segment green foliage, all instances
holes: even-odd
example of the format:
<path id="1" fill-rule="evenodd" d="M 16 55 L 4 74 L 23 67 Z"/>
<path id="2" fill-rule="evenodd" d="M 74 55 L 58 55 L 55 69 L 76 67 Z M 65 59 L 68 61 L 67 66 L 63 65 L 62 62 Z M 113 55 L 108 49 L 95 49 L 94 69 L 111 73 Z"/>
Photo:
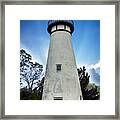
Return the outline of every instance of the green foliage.
<path id="1" fill-rule="evenodd" d="M 42 92 L 44 80 L 43 71 L 43 66 L 36 62 L 34 64 L 32 61 L 32 56 L 30 54 L 26 53 L 26 51 L 22 49 L 21 51 L 20 49 L 20 88 L 21 86 L 20 91 L 20 99 L 23 100 L 30 100 L 41 99 L 42 97 Z"/>
<path id="2" fill-rule="evenodd" d="M 94 84 L 89 83 L 90 74 L 89 76 L 88 73 L 87 73 L 85 68 L 83 65 L 83 68 L 79 67 L 81 68 L 77 69 L 78 70 L 78 74 L 81 87 L 83 98 L 83 100 L 96 100 L 100 99 L 100 86 L 98 86 Z"/>
<path id="3" fill-rule="evenodd" d="M 26 87 L 20 89 L 20 100 L 41 100 L 42 98 L 43 87 L 44 81 L 44 76 L 42 80 L 41 81 L 40 83 L 39 81 L 39 86 L 34 88 L 32 91 L 31 93 L 31 90 Z M 37 88 L 38 88 L 38 89 L 37 90 Z"/>

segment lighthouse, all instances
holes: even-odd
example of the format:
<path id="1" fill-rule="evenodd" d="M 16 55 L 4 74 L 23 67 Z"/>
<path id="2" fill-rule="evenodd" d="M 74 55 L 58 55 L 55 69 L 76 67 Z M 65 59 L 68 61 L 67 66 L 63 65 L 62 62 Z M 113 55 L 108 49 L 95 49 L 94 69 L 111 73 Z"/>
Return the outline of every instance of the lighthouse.
<path id="1" fill-rule="evenodd" d="M 47 27 L 48 32 L 50 35 L 50 43 L 49 47 L 47 63 L 46 68 L 45 80 L 44 81 L 43 94 L 42 99 L 45 100 L 78 100 L 82 99 L 82 94 L 79 80 L 78 76 L 76 63 L 73 49 L 72 44 L 72 34 L 74 30 L 74 22 L 71 20 L 51 20 L 49 21 L 48 22 L 48 29 Z"/>

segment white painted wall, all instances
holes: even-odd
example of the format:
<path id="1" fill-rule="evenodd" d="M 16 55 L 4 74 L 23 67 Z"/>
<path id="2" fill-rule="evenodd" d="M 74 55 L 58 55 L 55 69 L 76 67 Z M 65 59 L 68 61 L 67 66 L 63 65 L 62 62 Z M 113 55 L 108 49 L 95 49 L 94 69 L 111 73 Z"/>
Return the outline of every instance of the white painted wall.
<path id="1" fill-rule="evenodd" d="M 46 77 L 45 78 L 43 94 L 43 99 L 51 99 L 49 100 L 55 99 L 53 98 L 57 96 L 59 97 L 63 97 L 64 100 L 76 100 L 80 99 L 80 95 L 82 96 L 80 85 L 78 77 L 77 68 L 74 55 L 73 48 L 72 49 L 71 35 L 69 32 L 63 31 L 56 31 L 51 34 L 51 40 L 50 45 L 48 58 L 47 65 Z M 61 69 L 61 71 L 56 72 L 56 64 L 62 64 Z"/>

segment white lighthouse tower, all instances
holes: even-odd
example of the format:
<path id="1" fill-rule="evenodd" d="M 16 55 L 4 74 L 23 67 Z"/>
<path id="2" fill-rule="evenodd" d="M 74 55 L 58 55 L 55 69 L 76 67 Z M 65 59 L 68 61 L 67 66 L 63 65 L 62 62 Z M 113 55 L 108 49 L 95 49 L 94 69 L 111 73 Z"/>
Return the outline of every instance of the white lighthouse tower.
<path id="1" fill-rule="evenodd" d="M 82 94 L 79 80 L 77 70 L 76 61 L 75 63 L 75 58 L 72 46 L 72 34 L 74 30 L 74 25 L 73 21 L 69 20 L 50 20 L 48 23 L 48 29 L 47 29 L 49 33 L 51 38 L 50 43 L 48 55 L 46 70 L 45 81 L 44 80 L 43 94 L 42 99 L 45 100 L 78 100 L 82 99 Z"/>

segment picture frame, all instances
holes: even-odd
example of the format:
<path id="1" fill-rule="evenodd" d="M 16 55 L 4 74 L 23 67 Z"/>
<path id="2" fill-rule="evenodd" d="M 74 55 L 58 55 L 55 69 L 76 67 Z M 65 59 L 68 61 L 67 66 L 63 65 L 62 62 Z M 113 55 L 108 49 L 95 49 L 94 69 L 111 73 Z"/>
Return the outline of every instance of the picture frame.
<path id="1" fill-rule="evenodd" d="M 81 1 L 83 0 L 76 1 L 71 0 L 67 1 L 2 1 L 1 4 L 1 41 L 0 40 L 1 46 L 1 52 L 0 59 L 1 57 L 0 71 L 1 69 L 0 76 L 0 97 L 0 109 L 1 107 L 0 118 L 3 119 L 117 119 L 119 120 L 120 110 L 119 112 L 120 107 L 119 102 L 120 101 L 119 96 L 119 75 L 119 54 L 119 32 L 120 34 L 119 30 L 120 24 L 119 18 L 120 10 L 120 2 L 116 0 L 110 0 L 92 1 Z M 5 5 L 115 5 L 115 115 L 5 115 Z"/>

